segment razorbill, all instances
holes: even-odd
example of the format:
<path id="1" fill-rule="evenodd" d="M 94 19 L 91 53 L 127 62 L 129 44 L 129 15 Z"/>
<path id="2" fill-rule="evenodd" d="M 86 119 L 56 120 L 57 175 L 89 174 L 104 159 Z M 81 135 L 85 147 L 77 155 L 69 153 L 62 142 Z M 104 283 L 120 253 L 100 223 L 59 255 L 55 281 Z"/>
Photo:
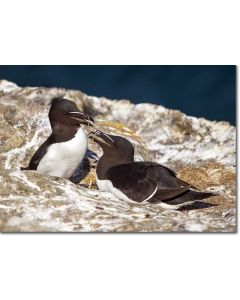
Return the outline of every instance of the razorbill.
<path id="1" fill-rule="evenodd" d="M 21 170 L 36 170 L 43 174 L 66 178 L 70 178 L 83 159 L 87 150 L 88 142 L 88 138 L 80 124 L 93 126 L 94 121 L 92 117 L 80 111 L 75 103 L 69 100 L 61 98 L 56 98 L 52 100 L 48 116 L 52 130 L 51 134 L 48 138 L 39 148 L 34 154 L 27 168 L 21 168 Z"/>
<path id="2" fill-rule="evenodd" d="M 139 203 L 157 203 L 164 208 L 176 209 L 184 205 L 187 205 L 198 200 L 200 200 L 216 195 L 210 192 L 200 192 L 196 188 L 176 177 L 176 173 L 170 169 L 157 163 L 151 162 L 134 162 L 134 148 L 130 141 L 120 136 L 109 135 L 99 130 L 89 133 L 89 137 L 99 144 L 103 151 L 103 154 L 98 161 L 96 169 L 97 183 L 99 190 L 109 192 L 113 194 L 117 198 L 125 201 Z"/>

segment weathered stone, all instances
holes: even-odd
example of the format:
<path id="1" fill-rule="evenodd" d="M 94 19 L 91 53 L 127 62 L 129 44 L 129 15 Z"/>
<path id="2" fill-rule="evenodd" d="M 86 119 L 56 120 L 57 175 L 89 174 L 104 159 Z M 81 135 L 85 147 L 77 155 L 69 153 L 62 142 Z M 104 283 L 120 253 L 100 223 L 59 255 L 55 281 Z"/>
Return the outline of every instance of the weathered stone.
<path id="1" fill-rule="evenodd" d="M 29 87 L 21 88 L 13 83 L 2 80 L 0 86 L 0 227 L 1 231 L 101 231 L 113 232 L 132 231 L 149 232 L 153 231 L 166 232 L 186 232 L 190 231 L 203 232 L 231 232 L 236 231 L 236 223 L 235 128 L 226 122 L 214 122 L 187 116 L 181 112 L 150 104 L 141 104 L 135 105 L 126 100 L 119 101 L 93 97 L 88 96 L 79 91 L 51 88 L 33 88 Z M 79 108 L 93 115 L 96 120 L 96 127 L 109 133 L 125 136 L 134 144 L 136 152 L 135 159 L 156 161 L 170 167 L 176 171 L 181 179 L 185 180 L 200 189 L 218 192 L 218 196 L 177 211 L 164 211 L 157 205 L 131 205 L 120 200 L 116 200 L 109 194 L 98 191 L 95 182 L 95 173 L 96 155 L 101 156 L 101 151 L 97 144 L 89 141 L 89 150 L 84 161 L 75 172 L 73 179 L 76 184 L 64 179 L 50 176 L 43 176 L 34 171 L 20 171 L 20 166 L 26 166 L 34 152 L 50 133 L 50 125 L 47 116 L 51 98 L 62 96 L 75 101 Z"/>

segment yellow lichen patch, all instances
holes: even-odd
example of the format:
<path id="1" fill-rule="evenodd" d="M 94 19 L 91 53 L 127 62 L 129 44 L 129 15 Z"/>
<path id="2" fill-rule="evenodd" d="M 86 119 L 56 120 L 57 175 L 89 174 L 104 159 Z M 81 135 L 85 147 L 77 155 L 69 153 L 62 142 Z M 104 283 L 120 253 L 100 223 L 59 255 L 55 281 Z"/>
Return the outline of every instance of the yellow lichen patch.
<path id="1" fill-rule="evenodd" d="M 123 124 L 119 122 L 115 121 L 97 121 L 97 125 L 101 126 L 101 128 L 109 128 L 114 130 L 120 133 L 127 134 L 125 135 L 137 136 L 135 132 L 127 127 Z"/>
<path id="2" fill-rule="evenodd" d="M 13 135 L 5 139 L 5 137 L 2 138 L 3 142 L 4 140 L 4 145 L 3 149 L 5 152 L 10 150 L 14 148 L 20 147 L 23 143 L 24 142 L 22 137 L 18 136 L 15 136 Z"/>
<path id="3" fill-rule="evenodd" d="M 2 114 L 0 114 L 0 138 L 1 136 L 0 145 L 0 152 L 6 152 L 12 149 L 20 146 L 24 141 L 24 131 L 18 128 L 14 128 L 13 126 L 10 126 L 4 118 Z"/>
<path id="4" fill-rule="evenodd" d="M 90 172 L 87 175 L 81 182 L 80 184 L 82 185 L 86 185 L 89 188 L 96 188 L 96 174 L 95 169 L 91 168 Z"/>
<path id="5" fill-rule="evenodd" d="M 211 201 L 208 201 L 212 203 L 210 204 L 221 206 L 223 208 L 235 208 L 236 206 L 236 204 L 235 199 L 231 198 L 227 198 L 223 196 L 219 195 L 213 197 L 211 197 Z"/>
<path id="6" fill-rule="evenodd" d="M 183 169 L 178 173 L 178 177 L 183 180 L 187 182 L 200 189 L 205 189 L 212 186 L 217 186 L 233 184 L 235 182 L 236 178 L 235 172 L 221 164 L 216 162 L 210 162 L 202 165 L 198 167 L 188 167 Z"/>
<path id="7" fill-rule="evenodd" d="M 5 112 L 7 108 L 7 106 L 5 106 L 0 103 L 0 113 L 2 116 Z"/>

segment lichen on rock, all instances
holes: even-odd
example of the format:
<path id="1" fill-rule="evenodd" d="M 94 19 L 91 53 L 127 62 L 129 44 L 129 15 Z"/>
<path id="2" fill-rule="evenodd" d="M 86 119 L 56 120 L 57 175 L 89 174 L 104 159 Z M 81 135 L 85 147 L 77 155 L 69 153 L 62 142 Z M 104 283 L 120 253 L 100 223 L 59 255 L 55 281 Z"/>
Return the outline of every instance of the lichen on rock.
<path id="1" fill-rule="evenodd" d="M 67 90 L 60 88 L 27 87 L 23 88 L 3 79 L 0 83 L 0 199 L 0 230 L 5 232 L 14 231 L 28 231 L 32 232 L 53 231 L 89 232 L 87 231 L 114 232 L 132 231 L 143 232 L 236 232 L 236 179 L 235 128 L 226 122 L 218 122 L 186 116 L 182 112 L 151 104 L 133 104 L 127 100 L 111 100 L 104 98 L 91 97 L 79 91 Z M 47 117 L 51 98 L 63 96 L 77 103 L 79 108 L 95 117 L 96 121 L 96 127 L 111 134 L 121 135 L 129 139 L 134 145 L 136 153 L 135 159 L 153 161 L 166 165 L 176 171 L 179 177 L 200 189 L 218 192 L 218 196 L 209 198 L 204 202 L 200 202 L 179 211 L 164 211 L 157 205 L 132 205 L 116 199 L 109 194 L 98 191 L 95 182 L 95 169 L 96 157 L 101 155 L 101 151 L 97 144 L 89 140 L 89 149 L 84 162 L 91 170 L 87 175 L 85 164 L 79 166 L 74 177 L 77 181 L 75 184 L 65 179 L 42 175 L 34 171 L 20 171 L 20 167 L 27 165 L 32 155 L 50 133 L 50 125 Z"/>

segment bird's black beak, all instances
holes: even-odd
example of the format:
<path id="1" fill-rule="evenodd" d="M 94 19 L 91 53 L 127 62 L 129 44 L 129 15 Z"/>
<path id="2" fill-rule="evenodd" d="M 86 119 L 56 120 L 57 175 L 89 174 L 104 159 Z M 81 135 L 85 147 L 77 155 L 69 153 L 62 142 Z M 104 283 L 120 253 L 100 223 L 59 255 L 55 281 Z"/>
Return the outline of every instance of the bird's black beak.
<path id="1" fill-rule="evenodd" d="M 94 120 L 90 115 L 82 113 L 83 112 L 77 111 L 73 111 L 75 112 L 69 112 L 67 113 L 70 118 L 76 120 L 78 120 L 80 124 L 83 124 L 88 125 L 93 127 L 94 125 Z"/>
<path id="2" fill-rule="evenodd" d="M 97 131 L 91 131 L 88 136 L 91 139 L 101 145 L 101 143 L 105 144 L 110 147 L 114 144 L 115 144 L 114 140 L 107 134 L 99 130 L 95 130 Z"/>

